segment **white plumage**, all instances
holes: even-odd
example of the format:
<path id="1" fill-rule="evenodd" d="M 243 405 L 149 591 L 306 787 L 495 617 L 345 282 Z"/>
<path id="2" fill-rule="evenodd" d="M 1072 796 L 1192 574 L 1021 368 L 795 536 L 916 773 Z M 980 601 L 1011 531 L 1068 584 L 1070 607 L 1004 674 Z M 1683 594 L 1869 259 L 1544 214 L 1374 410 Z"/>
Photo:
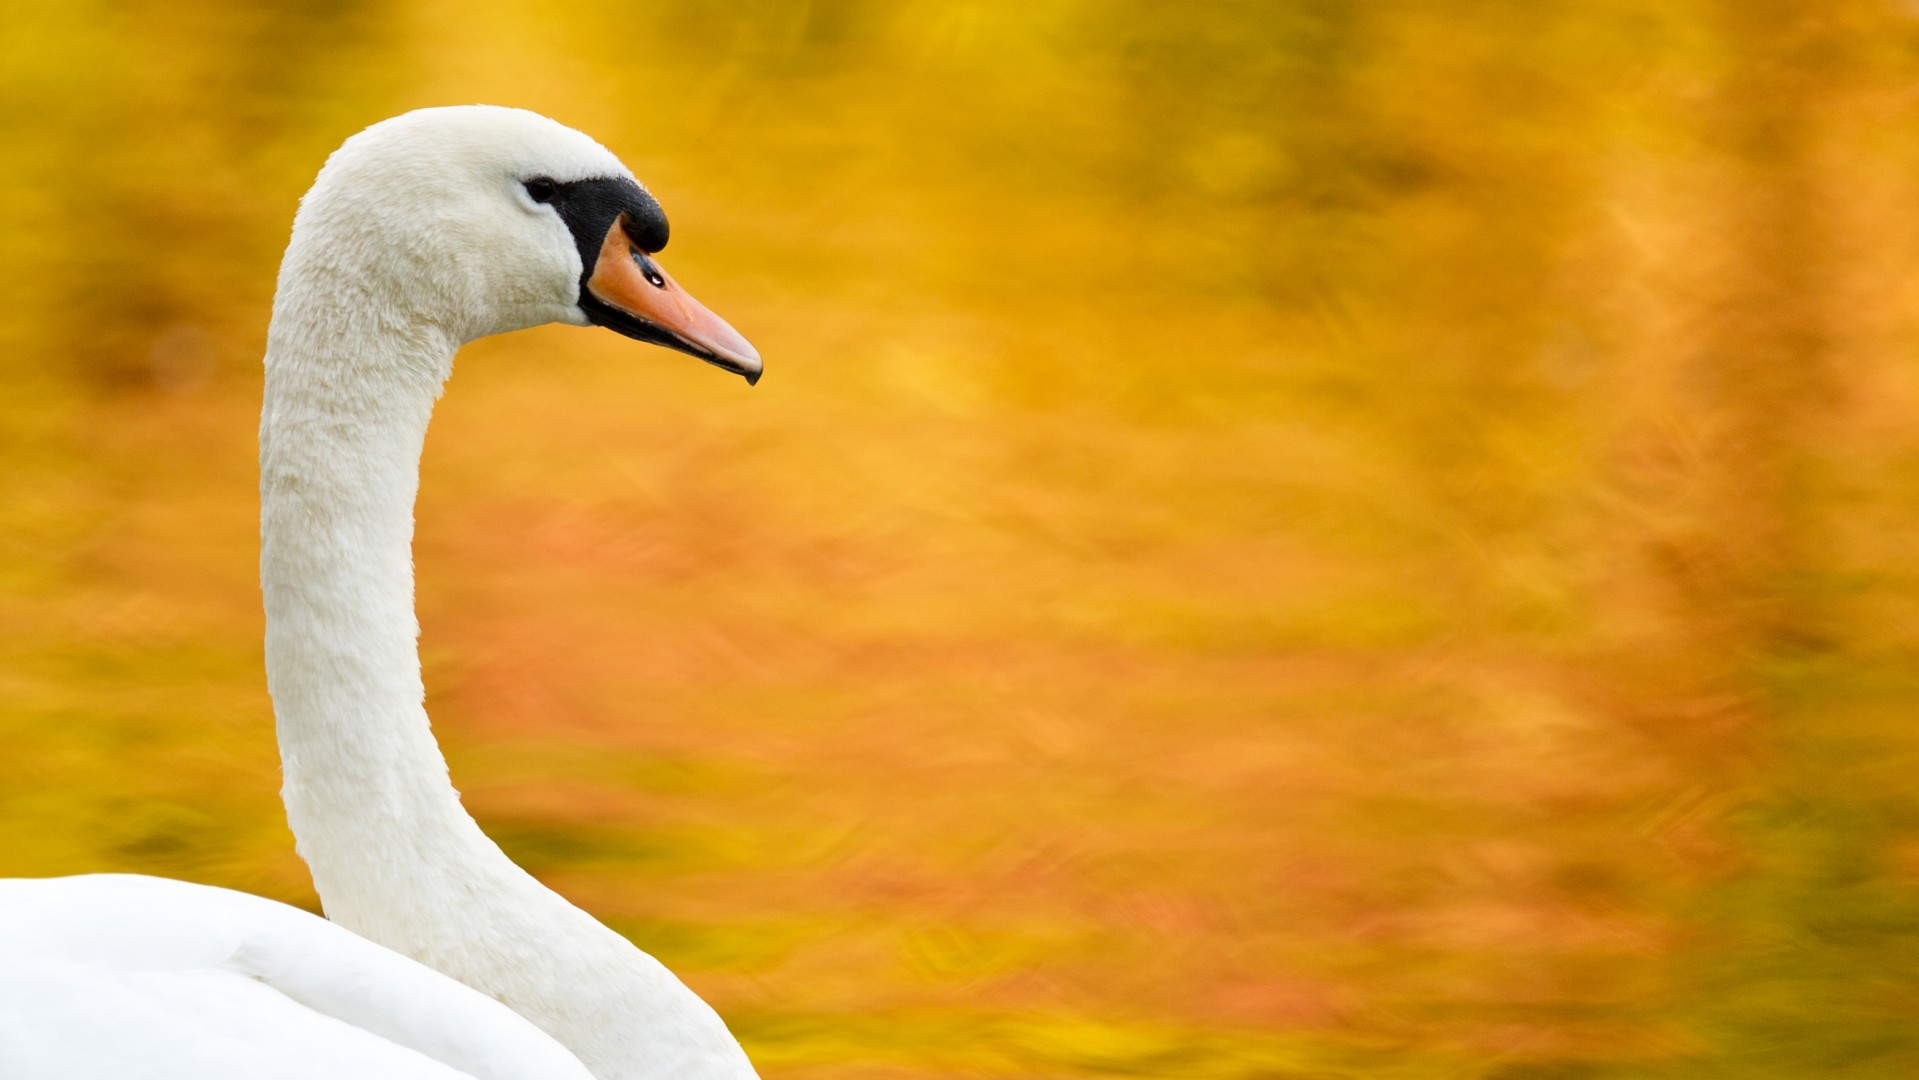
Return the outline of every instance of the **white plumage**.
<path id="1" fill-rule="evenodd" d="M 636 216 L 650 202 L 618 160 L 588 137 L 526 111 L 473 106 L 412 112 L 359 133 L 332 156 L 302 203 L 280 275 L 268 341 L 261 434 L 262 558 L 268 676 L 280 736 L 287 815 L 331 922 L 257 897 L 161 879 L 113 875 L 0 883 L 0 1076 L 9 1080 L 266 1077 L 571 1077 L 745 1080 L 754 1070 L 718 1016 L 659 963 L 513 865 L 462 808 L 423 710 L 410 552 L 420 453 L 431 412 L 459 346 L 475 338 L 548 322 L 586 324 L 584 251 L 612 270 L 590 282 L 602 313 L 610 299 L 640 331 L 756 379 L 758 354 L 606 224 L 546 196 L 574 184 L 632 193 Z M 600 284 L 635 266 L 661 295 L 599 296 Z"/>
<path id="2" fill-rule="evenodd" d="M 0 882 L 0 1073 L 11 1080 L 37 1077 L 206 1080 L 340 1077 L 507 1080 L 589 1077 L 578 1060 L 535 1026 L 487 996 L 309 913 L 245 893 L 130 874 Z"/>

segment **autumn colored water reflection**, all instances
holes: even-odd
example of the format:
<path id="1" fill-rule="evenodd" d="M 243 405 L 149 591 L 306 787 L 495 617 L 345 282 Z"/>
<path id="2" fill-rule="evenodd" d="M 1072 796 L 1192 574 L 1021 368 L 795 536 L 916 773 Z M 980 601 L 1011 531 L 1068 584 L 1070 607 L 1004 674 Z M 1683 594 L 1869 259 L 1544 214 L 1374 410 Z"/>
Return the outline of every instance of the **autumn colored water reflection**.
<path id="1" fill-rule="evenodd" d="M 456 5 L 434 0 L 261 8 L 134 1 L 8 13 L 0 325 L 0 873 L 153 870 L 313 902 L 282 820 L 258 647 L 253 436 L 266 303 L 295 200 L 328 150 L 364 123 L 422 104 L 485 100 L 535 108 L 594 133 L 641 171 L 674 217 L 673 272 L 756 341 L 769 365 L 759 388 L 609 335 L 549 327 L 466 351 L 429 444 L 417 554 L 430 706 L 469 805 L 512 855 L 669 962 L 722 1008 L 768 1077 L 1907 1076 L 1919 1065 L 1919 732 L 1919 363 L 1919 18 L 1894 2 L 1228 3 L 1194 8 L 1123 0 Z"/>

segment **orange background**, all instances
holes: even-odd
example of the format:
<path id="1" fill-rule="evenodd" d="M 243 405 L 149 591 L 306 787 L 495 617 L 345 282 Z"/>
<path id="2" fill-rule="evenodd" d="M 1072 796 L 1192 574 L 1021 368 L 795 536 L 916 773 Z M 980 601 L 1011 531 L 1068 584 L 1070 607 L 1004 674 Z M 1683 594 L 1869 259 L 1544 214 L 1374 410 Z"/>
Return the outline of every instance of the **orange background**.
<path id="1" fill-rule="evenodd" d="M 1180 5 L 1121 0 L 262 5 L 133 1 L 8 9 L 0 76 L 0 373 L 0 874 L 145 870 L 315 903 L 282 821 L 259 651 L 254 444 L 261 347 L 275 268 L 297 198 L 330 148 L 368 122 L 420 105 L 483 101 L 531 107 L 596 135 L 650 183 L 675 225 L 664 264 L 766 354 L 760 387 L 606 333 L 547 327 L 468 348 L 428 441 L 417 551 L 429 706 L 470 809 L 516 859 L 669 963 L 719 1006 L 767 1077 L 1894 1077 L 1919 1062 L 1919 8 L 1864 0 L 1597 0 L 1584 4 L 1311 0 Z"/>

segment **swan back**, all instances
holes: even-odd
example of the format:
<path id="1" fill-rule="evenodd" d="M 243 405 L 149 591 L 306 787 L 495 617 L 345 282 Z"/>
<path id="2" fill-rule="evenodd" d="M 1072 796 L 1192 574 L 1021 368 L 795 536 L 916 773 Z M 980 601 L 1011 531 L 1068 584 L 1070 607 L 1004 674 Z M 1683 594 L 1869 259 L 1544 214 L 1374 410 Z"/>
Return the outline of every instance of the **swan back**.
<path id="1" fill-rule="evenodd" d="M 0 1069 L 9 1080 L 86 1076 L 233 1078 L 262 1076 L 517 1080 L 591 1080 L 585 1066 L 544 1032 L 488 996 L 306 912 L 244 893 L 159 878 L 128 875 L 94 875 L 69 878 L 0 880 Z"/>

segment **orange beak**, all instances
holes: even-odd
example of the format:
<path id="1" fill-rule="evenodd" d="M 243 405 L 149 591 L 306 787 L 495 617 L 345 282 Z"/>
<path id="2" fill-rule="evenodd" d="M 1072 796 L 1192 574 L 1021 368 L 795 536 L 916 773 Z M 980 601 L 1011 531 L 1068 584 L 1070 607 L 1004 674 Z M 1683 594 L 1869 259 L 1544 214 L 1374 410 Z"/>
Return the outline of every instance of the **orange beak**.
<path id="1" fill-rule="evenodd" d="M 632 241 L 626 230 L 626 215 L 622 212 L 610 227 L 585 287 L 591 296 L 634 322 L 629 326 L 624 320 L 607 324 L 625 335 L 675 348 L 743 376 L 749 384 L 756 384 L 763 370 L 758 352 L 743 336 L 680 287 L 647 253 Z"/>

